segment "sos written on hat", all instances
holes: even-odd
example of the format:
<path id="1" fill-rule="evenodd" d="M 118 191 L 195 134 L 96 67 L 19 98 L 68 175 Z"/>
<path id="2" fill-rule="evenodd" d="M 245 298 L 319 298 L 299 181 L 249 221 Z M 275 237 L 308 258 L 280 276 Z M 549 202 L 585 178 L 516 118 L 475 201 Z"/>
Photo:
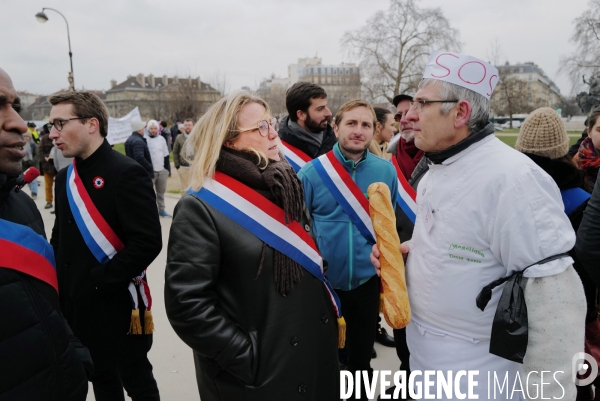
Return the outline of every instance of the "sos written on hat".
<path id="1" fill-rule="evenodd" d="M 423 76 L 424 79 L 435 79 L 451 83 L 471 90 L 483 96 L 489 100 L 498 81 L 499 77 L 497 68 L 486 62 L 471 56 L 450 52 L 437 50 L 431 53 L 429 60 L 425 68 Z"/>

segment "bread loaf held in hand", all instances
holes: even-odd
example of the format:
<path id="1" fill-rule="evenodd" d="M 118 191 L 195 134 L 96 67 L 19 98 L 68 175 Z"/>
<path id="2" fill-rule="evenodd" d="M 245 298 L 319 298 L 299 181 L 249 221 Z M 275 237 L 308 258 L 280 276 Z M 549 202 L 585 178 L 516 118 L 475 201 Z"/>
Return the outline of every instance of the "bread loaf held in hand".
<path id="1" fill-rule="evenodd" d="M 400 240 L 396 228 L 396 222 L 394 208 L 391 202 L 390 190 L 385 183 L 378 182 L 370 185 L 368 189 L 368 194 L 370 206 L 369 210 L 376 236 L 377 243 L 380 254 L 381 276 L 383 291 L 383 310 L 385 319 L 392 328 L 397 329 L 406 327 L 411 318 L 411 313 L 405 277 L 405 267 L 400 248 Z"/>

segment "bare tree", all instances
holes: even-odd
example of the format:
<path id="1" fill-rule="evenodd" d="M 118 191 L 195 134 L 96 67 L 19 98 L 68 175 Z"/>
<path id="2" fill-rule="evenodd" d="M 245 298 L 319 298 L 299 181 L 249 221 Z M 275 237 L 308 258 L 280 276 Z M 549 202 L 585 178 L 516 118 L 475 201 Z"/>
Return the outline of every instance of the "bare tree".
<path id="1" fill-rule="evenodd" d="M 205 83 L 201 82 L 199 78 L 188 77 L 179 79 L 179 82 L 175 84 L 170 95 L 170 113 L 172 117 L 187 118 L 196 118 L 202 115 L 208 108 L 212 104 L 220 98 L 221 94 L 211 86 Z"/>
<path id="2" fill-rule="evenodd" d="M 208 83 L 211 87 L 215 89 L 219 92 L 224 96 L 228 94 L 230 90 L 230 83 L 227 77 L 223 71 L 216 71 L 211 74 L 207 76 L 206 83 Z"/>
<path id="3" fill-rule="evenodd" d="M 492 103 L 492 107 L 496 114 L 509 116 L 510 126 L 512 129 L 513 115 L 521 113 L 526 114 L 537 108 L 536 100 L 527 98 L 527 82 L 523 81 L 516 76 L 511 76 L 509 71 L 499 69 L 499 80 L 495 90 Z"/>
<path id="4" fill-rule="evenodd" d="M 589 0 L 589 9 L 573 21 L 575 29 L 570 41 L 576 45 L 576 49 L 572 54 L 561 57 L 559 72 L 568 74 L 575 90 L 582 85 L 582 75 L 587 75 L 592 76 L 600 71 L 600 0 Z"/>
<path id="5" fill-rule="evenodd" d="M 279 85 L 274 85 L 267 91 L 262 91 L 259 93 L 257 93 L 269 106 L 271 113 L 274 117 L 281 118 L 287 114 L 286 101 L 286 95 L 287 89 Z"/>
<path id="6" fill-rule="evenodd" d="M 417 4 L 418 0 L 390 0 L 389 10 L 376 12 L 363 27 L 345 33 L 341 41 L 342 46 L 348 54 L 359 58 L 364 91 L 369 99 L 375 101 L 392 101 L 394 95 L 406 91 L 415 90 L 421 78 L 427 58 L 431 51 L 440 49 L 452 51 L 459 51 L 461 47 L 458 30 L 452 27 L 440 8 L 420 8 Z"/>
<path id="7" fill-rule="evenodd" d="M 504 57 L 504 53 L 501 45 L 499 40 L 496 36 L 494 39 L 489 42 L 488 48 L 486 52 L 486 56 L 488 60 L 492 65 L 497 66 L 502 62 L 502 58 Z"/>
<path id="8" fill-rule="evenodd" d="M 486 55 L 490 63 L 498 68 L 498 81 L 490 102 L 490 108 L 498 115 L 508 115 L 510 127 L 512 129 L 513 115 L 521 113 L 525 114 L 531 112 L 535 107 L 535 101 L 527 97 L 527 82 L 523 81 L 516 76 L 512 75 L 508 60 L 505 66 L 500 65 L 501 61 L 504 57 L 504 53 L 502 48 L 498 39 L 494 38 L 490 43 L 487 50 Z"/>

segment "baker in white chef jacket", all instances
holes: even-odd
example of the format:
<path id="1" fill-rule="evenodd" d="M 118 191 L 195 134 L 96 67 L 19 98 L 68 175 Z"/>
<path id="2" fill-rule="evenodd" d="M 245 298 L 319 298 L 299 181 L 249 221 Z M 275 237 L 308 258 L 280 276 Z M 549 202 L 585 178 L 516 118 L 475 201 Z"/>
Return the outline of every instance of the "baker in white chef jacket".
<path id="1" fill-rule="evenodd" d="M 416 145 L 432 163 L 417 189 L 418 214 L 412 240 L 401 247 L 408 252 L 406 272 L 412 319 L 407 331 L 411 371 L 438 370 L 444 371 L 479 370 L 475 392 L 479 399 L 493 398 L 494 372 L 502 383 L 508 372 L 508 385 L 501 394 L 496 386 L 495 399 L 523 399 L 523 392 L 510 392 L 518 375 L 533 399 L 544 381 L 544 397 L 575 400 L 576 392 L 572 377 L 572 360 L 575 353 L 584 351 L 585 299 L 581 282 L 572 266 L 573 260 L 567 257 L 530 267 L 523 276 L 528 278 L 525 290 L 529 321 L 529 339 L 523 365 L 489 353 L 492 323 L 503 285 L 494 290 L 492 298 L 483 312 L 477 308 L 475 300 L 482 288 L 494 280 L 509 275 L 543 259 L 572 250 L 576 237 L 565 214 L 559 190 L 552 179 L 527 157 L 495 138 L 493 124 L 489 123 L 489 99 L 498 80 L 498 70 L 484 61 L 456 53 L 437 51 L 432 53 L 407 118 L 413 125 Z M 467 395 L 467 376 L 461 382 L 461 392 Z M 565 372 L 542 376 L 533 371 Z M 372 256 L 373 263 L 378 266 L 376 246 Z M 488 371 L 493 382 L 488 384 Z"/>

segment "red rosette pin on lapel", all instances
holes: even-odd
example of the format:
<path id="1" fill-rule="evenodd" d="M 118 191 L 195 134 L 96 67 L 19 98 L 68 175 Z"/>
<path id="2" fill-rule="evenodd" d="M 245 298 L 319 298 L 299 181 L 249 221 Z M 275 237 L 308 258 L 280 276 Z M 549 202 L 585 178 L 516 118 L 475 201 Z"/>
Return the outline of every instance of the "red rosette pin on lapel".
<path id="1" fill-rule="evenodd" d="M 99 176 L 95 176 L 93 180 L 93 185 L 95 189 L 100 189 L 104 187 L 105 182 L 104 178 L 103 178 Z"/>

